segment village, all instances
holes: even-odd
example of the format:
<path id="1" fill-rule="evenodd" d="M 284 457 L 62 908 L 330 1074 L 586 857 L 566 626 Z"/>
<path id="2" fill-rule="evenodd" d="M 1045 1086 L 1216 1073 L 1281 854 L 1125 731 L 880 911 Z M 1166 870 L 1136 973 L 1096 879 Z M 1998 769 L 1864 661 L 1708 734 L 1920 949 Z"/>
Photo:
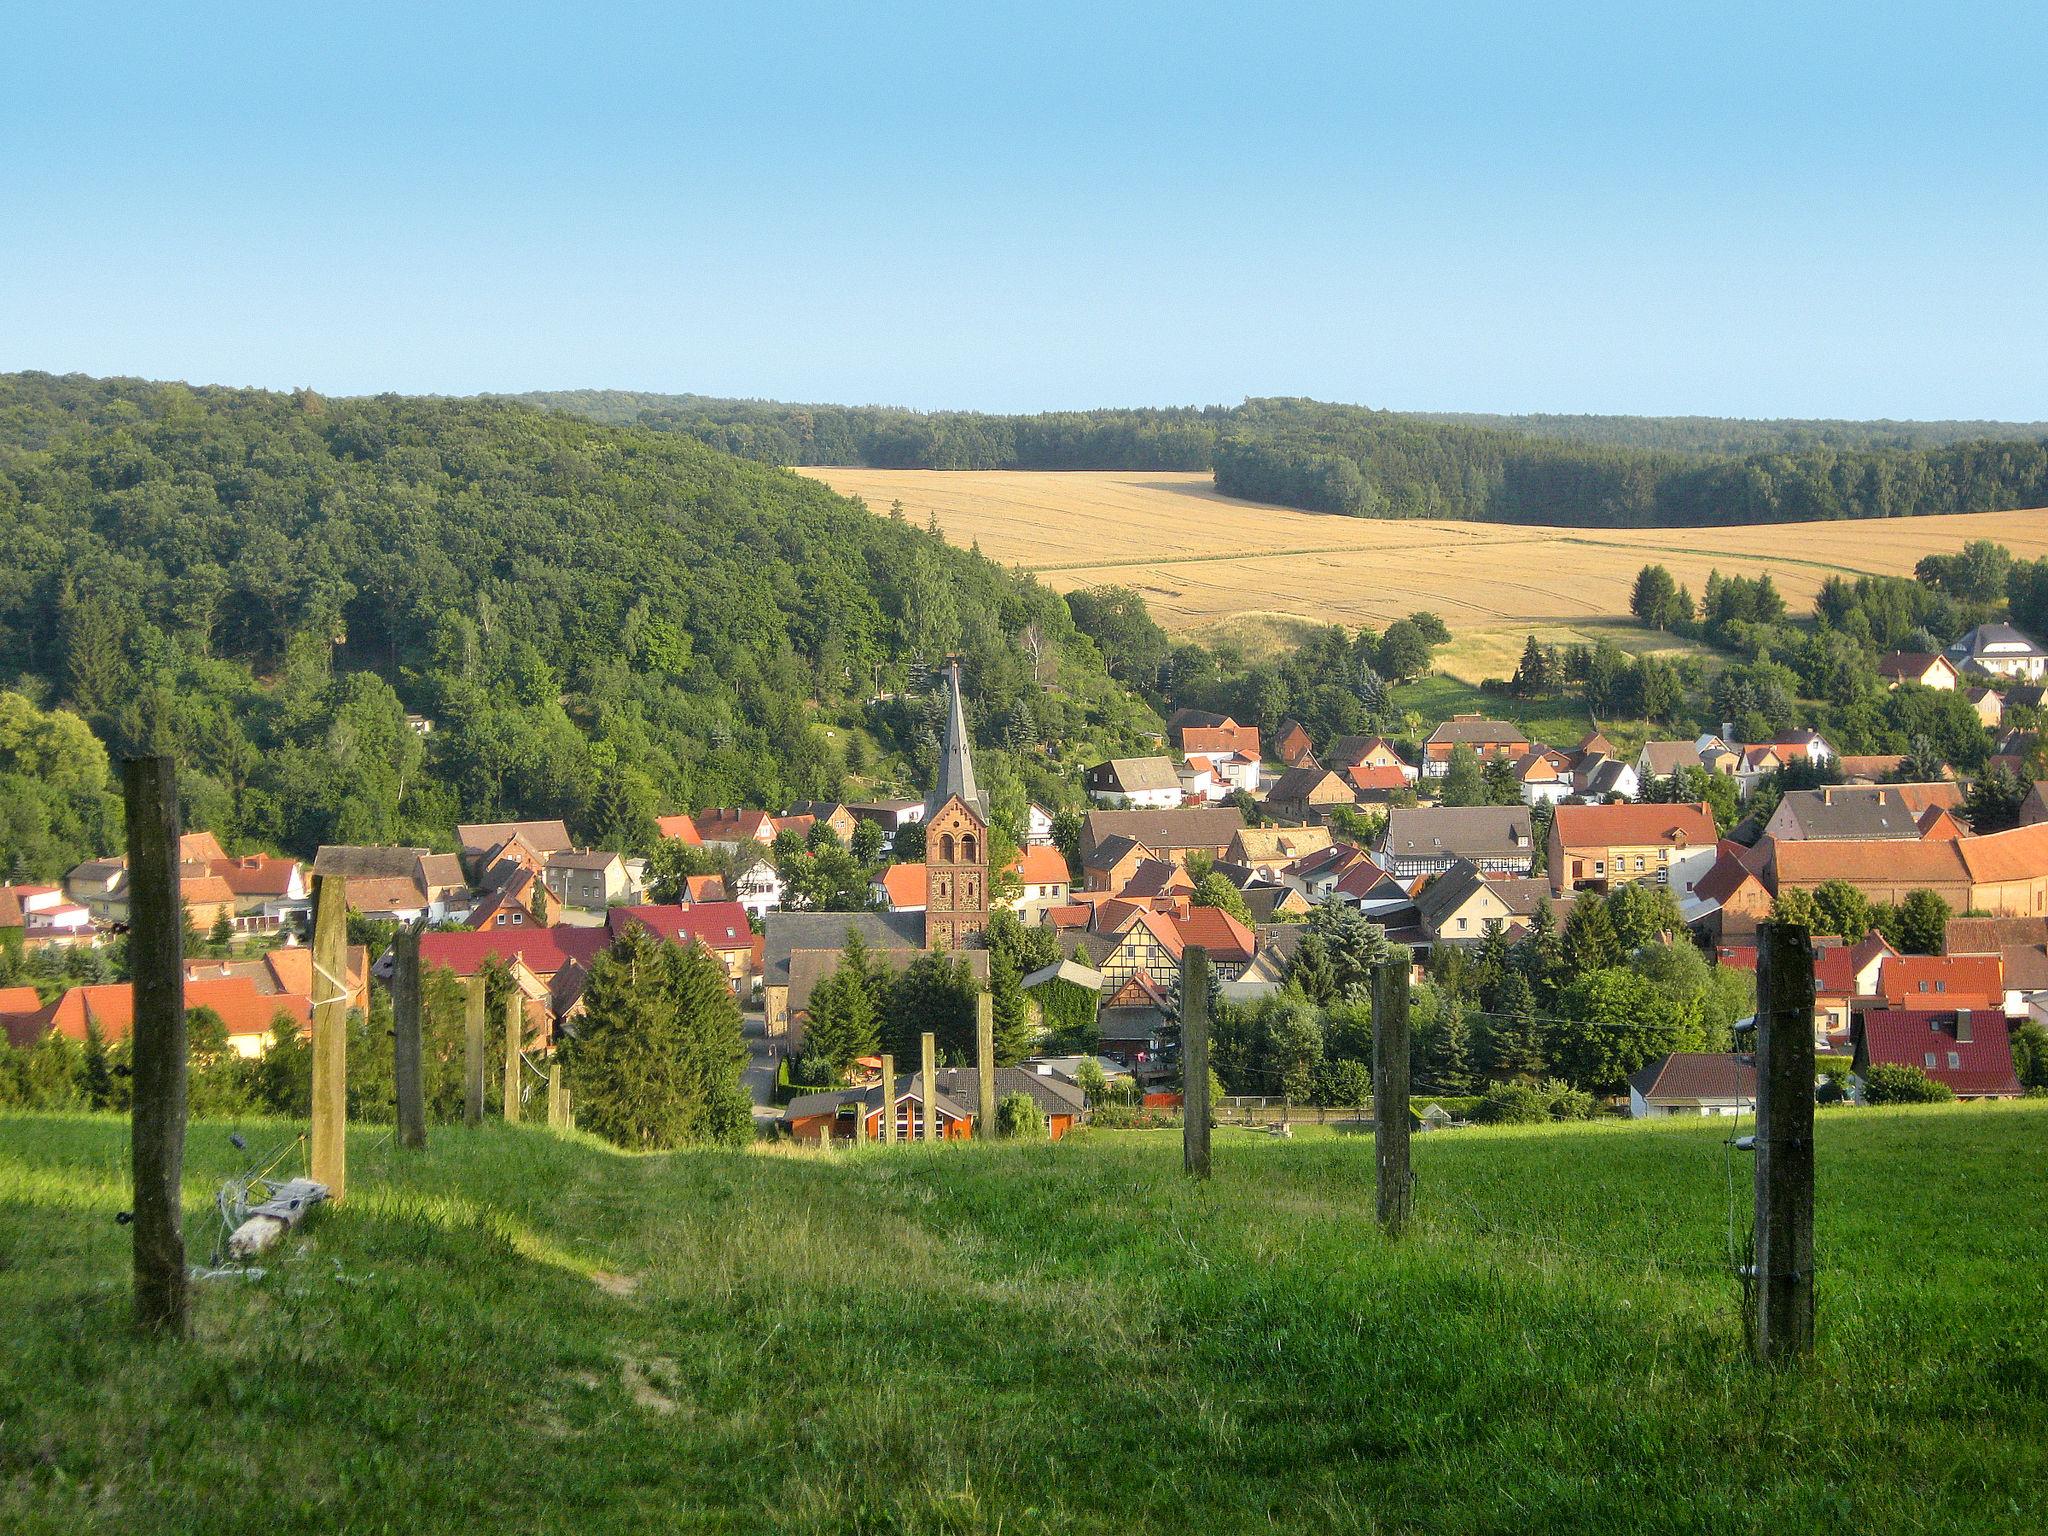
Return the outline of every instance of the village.
<path id="1" fill-rule="evenodd" d="M 756 1128 L 800 1140 L 883 1139 L 883 1017 L 844 1029 L 844 956 L 856 946 L 874 1014 L 938 955 L 958 957 L 957 994 L 992 993 L 1006 1025 L 996 1060 L 1001 1096 L 1028 1099 L 1051 1137 L 1084 1122 L 1146 1124 L 1181 1104 L 1178 1015 L 1182 954 L 1197 945 L 1210 957 L 1226 1017 L 1315 991 L 1326 950 L 1362 922 L 1413 955 L 1415 984 L 1483 1025 L 1511 955 L 1578 954 L 1550 982 L 1598 969 L 1584 933 L 1653 914 L 1636 939 L 1697 955 L 1739 992 L 1756 966 L 1758 923 L 1795 915 L 1815 932 L 1814 1037 L 1823 1099 L 2015 1098 L 2040 1083 L 2048 1008 L 2048 783 L 2032 783 L 2010 828 L 1973 829 L 1967 783 L 1945 770 L 1923 778 L 1906 757 L 1844 756 L 1810 728 L 1742 742 L 1730 732 L 1619 749 L 1596 729 L 1568 744 L 1538 742 L 1510 721 L 1457 713 L 1410 742 L 1377 735 L 1315 740 L 1297 721 L 1249 722 L 1186 708 L 1168 717 L 1156 752 L 1086 765 L 1070 806 L 1029 805 L 1015 828 L 998 828 L 978 783 L 958 667 L 943 682 L 948 715 L 937 779 L 924 799 L 717 808 L 659 817 L 660 842 L 643 855 L 579 847 L 560 819 L 458 825 L 455 848 L 322 845 L 310 859 L 228 854 L 210 832 L 188 832 L 180 845 L 187 1007 L 207 1010 L 244 1061 L 311 1027 L 315 976 L 306 944 L 317 878 L 345 879 L 351 920 L 349 1006 L 363 1014 L 390 977 L 395 930 L 418 925 L 422 966 L 516 1001 L 535 1060 L 577 1034 L 592 960 L 634 929 L 712 954 L 746 1017 Z M 0 941 L 19 957 L 0 1012 L 12 1048 L 119 1050 L 133 1023 L 128 983 L 93 979 L 128 923 L 125 859 L 83 862 L 59 884 L 0 886 Z M 1548 1080 L 1549 1101 L 1637 1116 L 1738 1114 L 1754 1100 L 1753 1075 L 1721 1024 L 1565 1090 L 1525 1053 L 1417 1040 L 1418 1098 L 1439 1122 L 1486 1111 L 1484 1093 Z M 2000 727 L 2007 701 L 2038 704 L 2048 651 L 2009 626 L 1985 626 L 1951 655 L 1892 653 L 1879 667 L 1891 686 L 1966 691 L 2004 771 L 2022 767 L 2031 741 Z M 1336 1053 L 1297 1073 L 1250 1048 L 1218 1064 L 1231 1101 L 1359 1108 L 1365 1096 Z M 903 1134 L 973 1135 L 978 1088 L 964 1030 L 942 1025 L 927 1123 L 923 1073 L 894 1080 Z"/>

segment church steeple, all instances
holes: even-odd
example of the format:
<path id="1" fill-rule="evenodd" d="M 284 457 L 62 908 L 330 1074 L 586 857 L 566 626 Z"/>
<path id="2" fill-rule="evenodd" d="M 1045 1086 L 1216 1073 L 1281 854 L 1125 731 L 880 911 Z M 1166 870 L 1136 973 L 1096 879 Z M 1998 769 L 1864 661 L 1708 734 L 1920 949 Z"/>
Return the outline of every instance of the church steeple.
<path id="1" fill-rule="evenodd" d="M 926 817 L 931 817 L 950 797 L 957 796 L 986 824 L 988 810 L 976 783 L 971 752 L 971 741 L 965 721 L 958 660 L 949 665 L 950 708 L 946 731 L 940 754 L 936 782 L 926 802 Z"/>
<path id="2" fill-rule="evenodd" d="M 988 820 L 986 804 L 975 780 L 957 661 L 949 668 L 950 712 L 935 784 L 926 802 L 925 827 L 926 907 L 925 924 L 927 948 L 954 950 L 985 930 L 988 914 Z"/>

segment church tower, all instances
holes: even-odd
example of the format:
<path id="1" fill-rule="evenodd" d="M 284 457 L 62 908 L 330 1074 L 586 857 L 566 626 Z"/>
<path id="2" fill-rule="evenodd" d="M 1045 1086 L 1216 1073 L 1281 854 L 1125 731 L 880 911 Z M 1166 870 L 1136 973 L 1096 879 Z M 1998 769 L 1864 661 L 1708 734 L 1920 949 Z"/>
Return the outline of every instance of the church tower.
<path id="1" fill-rule="evenodd" d="M 986 928 L 988 913 L 988 824 L 986 803 L 976 784 L 957 661 L 949 667 L 950 711 L 935 785 L 925 804 L 926 947 L 957 950 Z"/>

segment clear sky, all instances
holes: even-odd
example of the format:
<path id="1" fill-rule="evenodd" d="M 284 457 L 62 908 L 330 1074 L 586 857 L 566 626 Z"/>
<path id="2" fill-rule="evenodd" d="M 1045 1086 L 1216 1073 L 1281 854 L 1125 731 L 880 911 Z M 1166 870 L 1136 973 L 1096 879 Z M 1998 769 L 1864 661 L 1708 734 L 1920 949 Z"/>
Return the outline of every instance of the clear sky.
<path id="1" fill-rule="evenodd" d="M 2048 419 L 2048 144 L 2041 83 L 2048 11 L 2036 4 L 1451 4 L 891 5 L 216 4 L 17 5 L 0 37 L 0 366 L 363 392 L 605 387 L 1008 410 L 1309 395 L 1399 408 Z"/>

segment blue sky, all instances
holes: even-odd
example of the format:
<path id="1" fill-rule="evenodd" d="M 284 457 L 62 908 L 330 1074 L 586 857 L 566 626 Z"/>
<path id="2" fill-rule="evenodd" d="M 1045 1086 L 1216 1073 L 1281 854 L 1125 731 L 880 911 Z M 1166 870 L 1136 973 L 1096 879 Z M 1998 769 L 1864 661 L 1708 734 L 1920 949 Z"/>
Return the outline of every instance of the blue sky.
<path id="1" fill-rule="evenodd" d="M 2048 51 L 2048 19 L 2039 7 L 1864 3 L 1835 5 L 746 5 L 20 7 L 0 48 L 0 365 L 357 392 L 609 387 L 1012 410 L 1305 394 L 1399 408 L 2048 419 L 2048 149 L 2035 73 Z"/>

